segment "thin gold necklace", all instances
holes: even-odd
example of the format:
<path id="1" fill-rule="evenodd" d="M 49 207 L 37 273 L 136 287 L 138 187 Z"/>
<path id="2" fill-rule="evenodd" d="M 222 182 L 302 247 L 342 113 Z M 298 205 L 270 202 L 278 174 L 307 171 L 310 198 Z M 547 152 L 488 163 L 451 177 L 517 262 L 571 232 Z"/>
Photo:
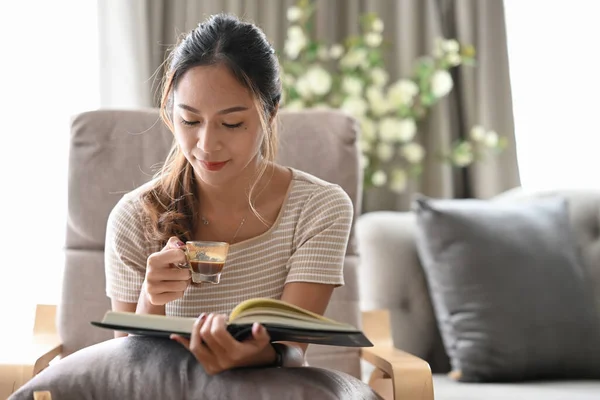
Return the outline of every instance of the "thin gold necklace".
<path id="1" fill-rule="evenodd" d="M 243 217 L 240 224 L 237 229 L 233 237 L 230 241 L 229 243 L 233 244 L 246 220 L 246 217 Z M 201 219 L 204 226 L 209 225 L 209 221 L 203 216 L 201 216 Z"/>

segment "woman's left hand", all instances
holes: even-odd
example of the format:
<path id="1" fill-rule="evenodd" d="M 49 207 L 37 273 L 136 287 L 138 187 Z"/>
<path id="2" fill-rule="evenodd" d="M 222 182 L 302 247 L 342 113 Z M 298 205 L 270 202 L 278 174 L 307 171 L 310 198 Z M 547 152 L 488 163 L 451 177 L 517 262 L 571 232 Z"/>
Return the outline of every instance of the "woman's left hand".
<path id="1" fill-rule="evenodd" d="M 270 343 L 270 338 L 265 328 L 261 325 L 255 323 L 252 328 L 252 337 L 241 342 L 233 338 L 226 328 L 226 316 L 218 314 L 201 314 L 195 323 L 190 340 L 178 335 L 171 335 L 171 338 L 187 348 L 203 366 L 208 375 L 214 375 L 229 369 L 257 365 L 266 365 L 272 363 L 275 358 L 275 353 Z"/>

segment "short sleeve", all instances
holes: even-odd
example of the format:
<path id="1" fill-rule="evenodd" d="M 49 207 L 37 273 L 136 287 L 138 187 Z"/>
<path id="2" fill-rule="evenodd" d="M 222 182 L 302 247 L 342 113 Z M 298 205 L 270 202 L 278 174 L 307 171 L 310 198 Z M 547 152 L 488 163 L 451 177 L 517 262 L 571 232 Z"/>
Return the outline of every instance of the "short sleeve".
<path id="1" fill-rule="evenodd" d="M 297 224 L 294 242 L 296 249 L 288 261 L 288 275 L 285 283 L 296 282 L 309 282 L 335 285 L 340 286 L 344 284 L 343 269 L 344 261 L 353 218 L 353 205 L 348 195 L 338 185 L 330 185 L 317 188 L 307 201 L 302 211 Z"/>
<path id="2" fill-rule="evenodd" d="M 137 303 L 145 275 L 146 263 L 148 255 L 145 237 L 143 233 L 143 222 L 133 197 L 125 195 L 117 204 L 111 212 L 108 218 L 105 245 L 105 258 L 106 292 L 108 297 L 114 300 L 130 303 Z"/>

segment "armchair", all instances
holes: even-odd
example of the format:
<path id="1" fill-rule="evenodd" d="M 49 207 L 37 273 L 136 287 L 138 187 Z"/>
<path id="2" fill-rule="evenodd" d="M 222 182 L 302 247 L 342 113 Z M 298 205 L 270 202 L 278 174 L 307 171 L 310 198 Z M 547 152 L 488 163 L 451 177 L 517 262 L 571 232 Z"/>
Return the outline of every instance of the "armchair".
<path id="1" fill-rule="evenodd" d="M 160 120 L 156 109 L 124 111 L 106 110 L 83 113 L 75 117 L 72 124 L 69 170 L 69 196 L 66 256 L 62 298 L 57 310 L 50 306 L 39 307 L 38 314 L 40 320 L 50 318 L 57 311 L 57 334 L 47 327 L 43 332 L 48 337 L 61 339 L 44 350 L 42 356 L 31 361 L 35 367 L 25 373 L 30 378 L 43 370 L 52 356 L 60 353 L 62 359 L 57 366 L 82 349 L 112 341 L 112 332 L 92 327 L 89 322 L 101 318 L 111 305 L 104 291 L 103 250 L 106 220 L 112 208 L 123 194 L 152 178 L 152 167 L 164 159 L 172 143 L 172 135 Z M 337 382 L 347 380 L 369 399 L 381 396 L 391 399 L 434 399 L 429 365 L 423 360 L 394 348 L 389 331 L 389 316 L 384 309 L 364 314 L 362 327 L 376 347 L 363 349 L 311 345 L 307 354 L 309 369 L 335 371 Z M 357 219 L 360 209 L 361 183 L 357 143 L 357 126 L 352 118 L 339 112 L 310 110 L 298 112 L 281 111 L 279 161 L 283 164 L 311 173 L 323 179 L 337 183 L 346 190 L 354 203 Z M 352 231 L 347 251 L 344 268 L 345 285 L 335 291 L 325 315 L 361 327 L 358 293 L 358 258 L 354 235 Z M 360 381 L 360 357 L 376 366 L 368 387 Z M 36 389 L 35 380 L 42 382 L 45 370 L 18 392 Z M 337 398 L 356 397 L 346 389 L 336 393 Z"/>

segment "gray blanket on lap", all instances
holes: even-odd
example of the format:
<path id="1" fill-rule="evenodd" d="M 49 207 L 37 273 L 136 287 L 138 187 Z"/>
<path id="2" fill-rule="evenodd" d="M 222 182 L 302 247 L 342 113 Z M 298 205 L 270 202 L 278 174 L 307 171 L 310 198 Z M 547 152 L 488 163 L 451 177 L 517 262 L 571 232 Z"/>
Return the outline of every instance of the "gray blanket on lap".
<path id="1" fill-rule="evenodd" d="M 292 368 L 254 368 L 229 371 L 213 376 L 206 375 L 203 368 L 187 350 L 177 343 L 167 339 L 137 336 L 110 340 L 78 351 L 44 370 L 12 395 L 9 400 L 31 400 L 35 391 L 50 391 L 54 400 L 117 399 L 143 400 L 156 399 L 314 399 L 380 399 L 364 382 L 341 372 L 312 367 Z"/>

